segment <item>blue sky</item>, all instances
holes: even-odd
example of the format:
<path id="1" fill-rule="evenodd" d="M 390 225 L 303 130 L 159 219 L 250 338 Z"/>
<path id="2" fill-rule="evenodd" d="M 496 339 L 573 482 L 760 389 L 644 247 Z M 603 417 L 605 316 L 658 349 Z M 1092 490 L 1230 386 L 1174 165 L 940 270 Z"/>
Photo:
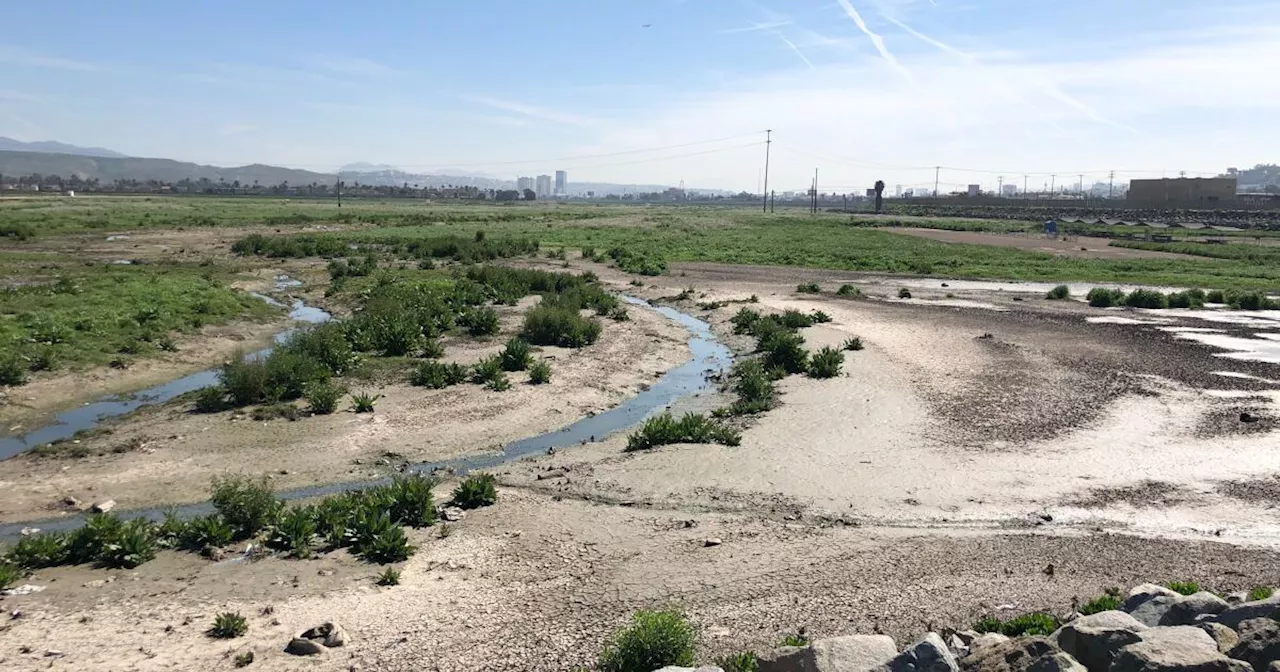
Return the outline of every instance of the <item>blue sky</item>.
<path id="1" fill-rule="evenodd" d="M 1078 0 L 1069 3 L 1044 0 L 567 0 L 537 3 L 494 0 L 345 3 L 256 2 L 182 3 L 143 1 L 107 3 L 72 0 L 56 4 L 10 3 L 0 35 L 0 136 L 110 147 L 121 152 L 226 165 L 259 162 L 329 171 L 349 161 L 388 163 L 415 170 L 453 168 L 505 177 L 567 169 L 572 178 L 755 190 L 760 182 L 764 128 L 774 129 L 771 187 L 805 188 L 816 166 L 827 190 L 858 191 L 879 177 L 891 185 L 931 185 L 938 164 L 943 185 L 1030 181 L 1100 179 L 1112 168 L 1122 175 L 1216 172 L 1230 166 L 1280 160 L 1280 15 L 1273 0 Z"/>

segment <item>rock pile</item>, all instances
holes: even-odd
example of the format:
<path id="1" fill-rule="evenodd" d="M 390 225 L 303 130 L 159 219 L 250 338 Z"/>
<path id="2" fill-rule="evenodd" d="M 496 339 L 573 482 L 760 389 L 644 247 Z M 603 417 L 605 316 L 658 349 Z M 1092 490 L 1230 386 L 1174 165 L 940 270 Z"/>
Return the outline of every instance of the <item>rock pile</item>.
<path id="1" fill-rule="evenodd" d="M 782 647 L 758 658 L 759 672 L 1280 672 L 1280 593 L 1263 600 L 1248 601 L 1238 594 L 1225 600 L 1207 591 L 1185 596 L 1153 583 L 1134 587 L 1119 609 L 1088 615 L 1074 614 L 1052 635 L 1010 638 L 999 634 L 958 631 L 930 633 L 900 652 L 892 638 L 882 635 L 854 635 L 817 640 L 804 647 Z M 666 668 L 664 672 L 680 672 L 694 668 Z M 700 672 L 716 672 L 721 668 L 696 668 Z"/>

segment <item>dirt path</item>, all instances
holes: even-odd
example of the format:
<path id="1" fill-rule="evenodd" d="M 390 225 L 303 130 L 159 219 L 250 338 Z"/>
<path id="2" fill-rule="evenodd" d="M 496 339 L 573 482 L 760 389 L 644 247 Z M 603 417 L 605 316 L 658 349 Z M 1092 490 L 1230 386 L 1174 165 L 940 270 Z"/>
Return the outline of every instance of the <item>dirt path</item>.
<path id="1" fill-rule="evenodd" d="M 1011 234 L 904 227 L 882 229 L 890 232 L 949 243 L 959 243 L 1007 247 L 1031 251 L 1043 252 L 1068 257 L 1114 259 L 1159 258 L 1189 258 L 1185 255 L 1164 252 L 1109 247 L 1110 239 L 1074 235 L 1068 242 L 1057 238 L 1019 234 Z"/>

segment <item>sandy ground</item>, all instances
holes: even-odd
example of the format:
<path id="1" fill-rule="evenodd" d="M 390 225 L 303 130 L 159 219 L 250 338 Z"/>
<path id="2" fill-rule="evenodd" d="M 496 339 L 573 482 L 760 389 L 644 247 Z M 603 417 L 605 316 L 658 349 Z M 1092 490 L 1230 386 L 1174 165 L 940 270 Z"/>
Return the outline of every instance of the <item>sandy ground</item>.
<path id="1" fill-rule="evenodd" d="M 1172 253 L 1114 247 L 1109 247 L 1110 239 L 1084 236 L 1071 236 L 1069 240 L 1021 234 L 1010 234 L 903 227 L 883 229 L 891 232 L 950 243 L 961 243 L 1014 248 L 1071 257 L 1115 259 L 1150 258 L 1185 258 L 1185 256 Z"/>

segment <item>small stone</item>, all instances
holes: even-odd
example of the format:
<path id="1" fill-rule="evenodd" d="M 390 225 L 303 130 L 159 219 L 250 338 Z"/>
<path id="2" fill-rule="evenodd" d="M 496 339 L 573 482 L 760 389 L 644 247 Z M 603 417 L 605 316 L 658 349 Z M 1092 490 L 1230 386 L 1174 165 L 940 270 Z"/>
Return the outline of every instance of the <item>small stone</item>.
<path id="1" fill-rule="evenodd" d="M 225 556 L 223 550 L 217 547 L 209 545 L 206 545 L 201 551 L 202 556 L 210 560 L 217 562 L 223 560 Z"/>
<path id="2" fill-rule="evenodd" d="M 95 513 L 106 513 L 115 508 L 116 502 L 110 499 L 94 504 L 90 509 Z"/>
<path id="3" fill-rule="evenodd" d="M 301 638 L 293 638 L 287 645 L 284 650 L 287 653 L 298 656 L 320 655 L 324 654 L 326 650 L 324 646 L 319 642 Z"/>
<path id="4" fill-rule="evenodd" d="M 54 649 L 50 649 L 45 652 L 45 657 L 60 657 L 65 656 L 65 653 L 62 651 Z"/>
<path id="5" fill-rule="evenodd" d="M 63 497 L 62 502 L 65 506 L 76 508 L 80 507 L 82 504 L 80 500 L 73 496 L 67 496 Z"/>
<path id="6" fill-rule="evenodd" d="M 105 586 L 108 582 L 102 578 L 97 580 L 92 580 L 83 584 L 83 587 L 90 588 L 100 588 Z"/>
<path id="7" fill-rule="evenodd" d="M 319 576 L 329 577 L 334 575 L 335 571 L 331 569 L 322 569 L 317 572 Z"/>
<path id="8" fill-rule="evenodd" d="M 309 641 L 320 641 L 325 647 L 330 648 L 342 647 L 346 644 L 347 638 L 345 631 L 340 625 L 334 622 L 327 622 L 301 633 L 300 638 Z"/>
<path id="9" fill-rule="evenodd" d="M 25 527 L 20 530 L 20 536 L 29 536 L 37 534 L 41 532 L 40 528 L 29 527 Z"/>
<path id="10" fill-rule="evenodd" d="M 721 539 L 717 538 L 709 538 L 705 539 L 703 543 L 704 547 L 712 547 L 721 545 L 723 543 Z"/>
<path id="11" fill-rule="evenodd" d="M 462 519 L 465 515 L 465 511 L 458 507 L 444 507 L 441 511 L 441 518 L 447 522 L 456 522 Z"/>

